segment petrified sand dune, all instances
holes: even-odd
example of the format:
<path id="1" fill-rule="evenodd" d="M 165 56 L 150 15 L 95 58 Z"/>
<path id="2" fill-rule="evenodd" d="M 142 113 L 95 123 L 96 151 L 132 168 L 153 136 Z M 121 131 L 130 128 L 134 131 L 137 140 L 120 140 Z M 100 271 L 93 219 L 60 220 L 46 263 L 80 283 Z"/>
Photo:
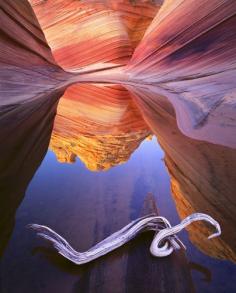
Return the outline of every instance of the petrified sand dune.
<path id="1" fill-rule="evenodd" d="M 222 228 L 222 237 L 208 241 L 205 237 L 210 234 L 207 226 L 202 223 L 197 223 L 187 229 L 190 234 L 190 238 L 194 244 L 205 253 L 211 256 L 236 262 L 236 248 L 235 250 L 236 237 L 235 233 L 236 205 L 235 193 L 236 187 L 236 175 L 234 171 L 236 168 L 236 150 L 222 146 L 208 143 L 191 139 L 183 135 L 179 130 L 176 124 L 175 113 L 171 103 L 167 101 L 165 97 L 158 95 L 154 92 L 138 88 L 133 89 L 135 98 L 146 122 L 156 135 L 161 146 L 165 152 L 165 162 L 171 177 L 171 182 L 172 194 L 176 204 L 180 217 L 183 218 L 187 215 L 197 211 L 205 212 L 215 218 L 220 224 Z"/>
<path id="2" fill-rule="evenodd" d="M 126 162 L 132 153 L 139 145 L 150 133 L 148 128 L 130 96 L 129 92 L 119 85 L 77 84 L 68 88 L 59 103 L 50 144 L 50 148 L 55 152 L 57 159 L 61 162 L 74 162 L 77 156 L 84 162 L 88 169 L 93 171 L 106 170 L 113 166 Z"/>

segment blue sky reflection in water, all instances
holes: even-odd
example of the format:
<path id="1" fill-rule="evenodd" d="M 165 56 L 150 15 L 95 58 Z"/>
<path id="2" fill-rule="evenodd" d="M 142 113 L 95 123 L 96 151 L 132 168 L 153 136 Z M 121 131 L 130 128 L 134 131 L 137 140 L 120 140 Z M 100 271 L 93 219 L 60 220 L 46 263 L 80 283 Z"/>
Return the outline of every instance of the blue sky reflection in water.
<path id="1" fill-rule="evenodd" d="M 131 220 L 139 216 L 146 195 L 151 192 L 155 197 L 159 213 L 169 219 L 174 224 L 180 222 L 170 190 L 170 179 L 164 161 L 164 154 L 155 137 L 151 141 L 147 140 L 143 141 L 127 162 L 102 172 L 90 172 L 81 161 L 77 158 L 75 163 L 71 164 L 59 163 L 52 151 L 48 152 L 28 187 L 25 197 L 17 211 L 14 231 L 2 258 L 1 265 L 2 286 L 3 292 L 73 292 L 75 284 L 81 281 L 84 269 L 88 273 L 90 266 L 78 268 L 66 262 L 51 249 L 46 242 L 38 238 L 31 232 L 24 227 L 29 223 L 36 223 L 48 225 L 64 236 L 77 250 L 84 250 L 111 233 L 120 228 Z M 236 269 L 234 264 L 228 261 L 222 261 L 209 257 L 198 250 L 188 239 L 187 231 L 179 234 L 187 247 L 187 256 L 195 289 L 200 292 L 232 292 L 236 277 Z M 118 265 L 120 259 L 125 257 L 126 253 L 122 247 L 119 251 L 106 257 L 108 263 L 114 270 L 114 265 Z M 113 277 L 115 283 L 120 279 L 119 273 Z"/>

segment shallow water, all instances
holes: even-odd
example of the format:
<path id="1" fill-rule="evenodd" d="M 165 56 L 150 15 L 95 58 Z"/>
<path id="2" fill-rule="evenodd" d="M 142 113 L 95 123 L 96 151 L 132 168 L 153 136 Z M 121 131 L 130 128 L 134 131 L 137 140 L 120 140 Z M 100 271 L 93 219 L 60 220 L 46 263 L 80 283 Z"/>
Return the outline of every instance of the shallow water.
<path id="1" fill-rule="evenodd" d="M 97 112 L 98 101 L 89 104 L 80 97 L 80 115 L 83 119 L 68 119 L 71 113 L 64 117 L 70 121 L 68 125 L 62 119 L 61 106 L 65 97 L 60 101 L 52 135 L 53 118 L 56 109 L 57 93 L 53 99 L 41 101 L 25 107 L 17 108 L 10 118 L 5 118 L 6 133 L 2 127 L 1 137 L 5 137 L 5 144 L 2 148 L 1 167 L 1 259 L 1 292 L 175 292 L 234 292 L 236 277 L 234 234 L 234 214 L 230 211 L 236 208 L 233 196 L 235 185 L 234 176 L 235 150 L 189 139 L 179 132 L 173 121 L 162 116 L 161 121 L 152 120 L 151 112 L 146 112 L 144 118 L 154 133 L 159 134 L 157 142 L 156 135 L 147 138 L 146 125 L 131 105 L 127 107 L 126 102 L 113 103 L 113 117 L 109 114 L 111 110 L 101 103 Z M 192 212 L 206 212 L 216 218 L 222 226 L 223 233 L 220 240 L 207 241 L 206 236 L 209 232 L 207 226 L 199 224 L 179 235 L 187 247 L 186 252 L 179 251 L 164 259 L 155 259 L 148 253 L 153 233 L 146 233 L 123 247 L 89 264 L 77 266 L 64 259 L 45 241 L 35 237 L 35 233 L 26 228 L 27 224 L 32 223 L 47 225 L 62 235 L 78 250 L 85 250 L 141 215 L 153 212 L 155 202 L 159 214 L 169 219 L 172 224 L 176 224 L 184 217 Z M 86 136 L 82 131 L 87 124 L 85 116 L 92 113 L 90 118 L 99 112 L 87 129 L 93 133 Z M 79 153 L 83 161 L 75 154 L 71 155 L 70 151 Z M 74 141 L 75 136 L 78 141 L 79 149 Z M 127 116 L 127 112 L 132 113 L 131 117 Z M 7 125 L 7 119 L 12 122 Z"/>

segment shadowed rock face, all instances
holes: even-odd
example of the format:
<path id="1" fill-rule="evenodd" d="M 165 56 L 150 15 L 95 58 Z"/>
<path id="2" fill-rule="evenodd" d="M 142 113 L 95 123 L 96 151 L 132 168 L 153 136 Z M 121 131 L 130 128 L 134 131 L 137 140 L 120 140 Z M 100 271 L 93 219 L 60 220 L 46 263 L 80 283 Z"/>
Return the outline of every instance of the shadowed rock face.
<path id="1" fill-rule="evenodd" d="M 129 92 L 121 86 L 117 85 L 106 85 L 78 84 L 68 88 L 60 101 L 57 112 L 50 144 L 50 148 L 54 151 L 57 157 L 58 161 L 70 163 L 75 162 L 77 156 L 84 162 L 88 169 L 93 171 L 106 170 L 113 166 L 126 162 L 134 151 L 139 145 L 150 133 L 139 112 L 131 98 Z"/>
<path id="2" fill-rule="evenodd" d="M 186 174 L 180 174 L 175 166 L 173 166 L 167 155 L 165 158 L 165 162 L 171 177 L 171 189 L 178 213 L 181 219 L 183 219 L 190 214 L 197 212 L 200 210 L 210 202 L 205 211 L 207 211 L 215 216 L 218 212 L 218 218 L 223 229 L 224 236 L 223 240 L 221 237 L 210 240 L 206 240 L 210 232 L 209 227 L 201 223 L 194 223 L 187 228 L 191 242 L 204 253 L 212 257 L 231 261 L 236 263 L 236 252 L 234 244 L 235 239 L 234 235 L 230 235 L 233 231 L 227 227 L 236 223 L 230 221 L 233 220 L 228 218 L 225 220 L 224 218 L 227 213 L 227 207 L 232 203 L 226 198 L 222 199 L 225 205 L 221 215 L 216 209 L 222 208 L 219 203 L 213 204 L 219 200 L 216 198 L 212 199 L 215 195 L 219 197 L 219 194 L 212 194 L 205 200 L 199 199 L 199 192 L 195 186 L 189 183 L 189 179 Z M 228 240 L 224 240 L 226 236 Z"/>
<path id="3" fill-rule="evenodd" d="M 166 101 L 165 97 L 159 96 L 154 92 L 142 89 L 135 88 L 133 94 L 146 122 L 156 135 L 161 146 L 165 152 L 165 162 L 171 178 L 171 184 L 172 194 L 176 204 L 180 217 L 183 218 L 191 213 L 200 211 L 208 214 L 215 218 L 220 224 L 222 228 L 222 237 L 210 240 L 205 239 L 210 233 L 208 227 L 203 223 L 195 223 L 187 228 L 190 234 L 190 238 L 194 244 L 205 253 L 216 258 L 227 259 L 236 262 L 236 251 L 235 247 L 236 239 L 235 233 L 236 205 L 235 193 L 236 187 L 236 175 L 234 171 L 236 168 L 236 150 L 225 147 L 191 139 L 183 135 L 179 130 L 176 123 L 174 110 L 170 103 Z"/>

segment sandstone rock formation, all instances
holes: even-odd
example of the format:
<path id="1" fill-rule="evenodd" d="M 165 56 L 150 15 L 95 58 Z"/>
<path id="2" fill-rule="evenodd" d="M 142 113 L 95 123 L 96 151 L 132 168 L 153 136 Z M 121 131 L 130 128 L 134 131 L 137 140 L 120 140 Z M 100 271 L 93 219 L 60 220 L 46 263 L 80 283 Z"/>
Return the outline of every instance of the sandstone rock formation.
<path id="1" fill-rule="evenodd" d="M 84 162 L 88 169 L 93 171 L 106 170 L 113 166 L 127 161 L 132 153 L 139 145 L 150 133 L 140 114 L 134 103 L 130 97 L 129 92 L 119 85 L 77 84 L 68 88 L 59 103 L 49 148 L 50 147 L 56 154 L 58 161 L 73 163 L 77 156 Z"/>
<path id="2" fill-rule="evenodd" d="M 229 260 L 236 263 L 236 253 L 235 248 L 232 242 L 234 241 L 234 237 L 230 236 L 231 231 L 227 227 L 236 223 L 231 223 L 231 219 L 226 220 L 222 221 L 226 214 L 224 210 L 227 210 L 227 206 L 231 203 L 229 201 L 226 197 L 223 201 L 226 206 L 222 213 L 218 215 L 220 223 L 224 223 L 222 227 L 224 229 L 223 233 L 228 236 L 228 242 L 220 237 L 214 239 L 210 241 L 206 238 L 209 236 L 210 231 L 208 226 L 201 223 L 194 223 L 186 228 L 189 233 L 190 240 L 196 247 L 209 256 L 216 258 L 225 260 Z M 202 210 L 203 205 L 208 205 L 208 198 L 203 202 L 197 198 L 199 194 L 197 187 L 188 182 L 185 181 L 189 181 L 185 173 L 184 175 L 179 173 L 175 165 L 172 165 L 173 162 L 166 155 L 165 162 L 171 177 L 171 189 L 178 213 L 181 219 L 183 219 L 190 214 Z M 217 198 L 215 198 L 216 205 L 210 198 L 210 204 L 211 205 L 207 206 L 208 213 L 216 214 L 216 210 L 220 207 L 221 208 Z M 207 198 L 208 193 L 205 193 Z M 214 195 L 210 195 L 209 198 L 213 196 Z M 218 196 L 218 194 L 213 194 Z M 190 198 L 190 201 L 187 199 Z"/>
<path id="3" fill-rule="evenodd" d="M 66 0 L 68 1 L 54 0 L 41 1 L 35 0 L 29 0 L 33 8 L 57 63 L 63 68 L 68 71 L 77 71 L 82 69 L 82 67 L 98 63 L 110 63 L 127 64 L 137 44 L 141 39 L 146 29 L 156 14 L 160 6 L 150 2 L 139 2 L 135 4 L 128 0 L 92 1 L 84 1 Z M 102 64 L 103 68 L 108 65 Z"/>
<path id="4" fill-rule="evenodd" d="M 0 223 L 0 257 L 2 253 L 14 227 L 15 219 L 15 213 L 23 198 L 26 189 L 29 183 L 46 153 L 48 147 L 58 100 L 63 93 L 64 88 L 67 81 L 71 75 L 65 72 L 56 64 L 31 7 L 26 0 L 7 0 L 0 3 L 0 112 L 0 198 L 0 212 L 1 216 Z"/>
<path id="5" fill-rule="evenodd" d="M 128 66 L 129 77 L 133 82 L 151 84 L 156 87 L 156 92 L 166 97 L 174 106 L 179 127 L 184 134 L 193 138 L 233 147 L 236 147 L 235 122 L 236 93 L 235 89 L 236 69 L 236 35 L 235 31 L 236 21 L 236 1 L 232 0 L 198 0 L 166 0 L 147 30 L 143 39 L 136 49 Z"/>

